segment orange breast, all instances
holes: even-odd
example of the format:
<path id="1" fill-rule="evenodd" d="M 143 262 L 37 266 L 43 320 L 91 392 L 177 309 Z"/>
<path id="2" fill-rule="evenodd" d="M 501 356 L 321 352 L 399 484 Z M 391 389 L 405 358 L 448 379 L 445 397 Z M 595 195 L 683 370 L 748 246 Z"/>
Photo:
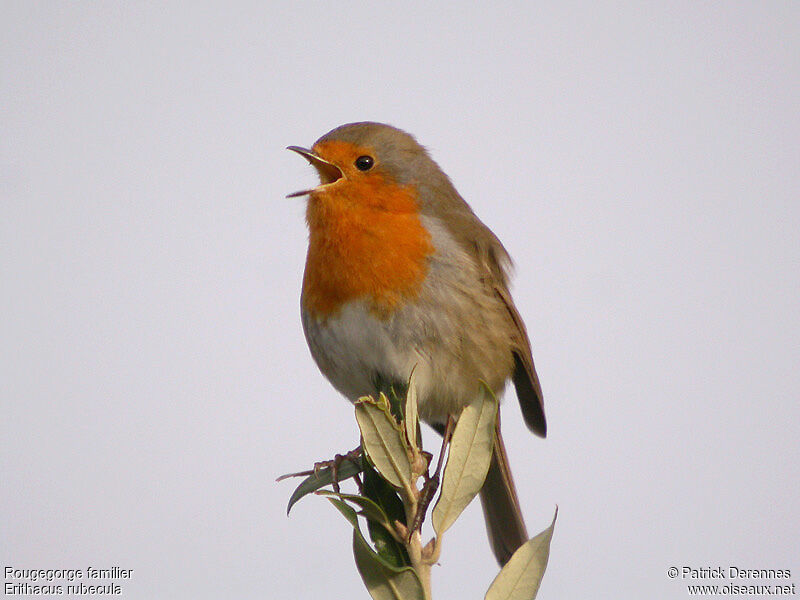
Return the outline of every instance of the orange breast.
<path id="1" fill-rule="evenodd" d="M 303 285 L 303 307 L 313 315 L 324 318 L 333 314 L 346 302 L 365 298 L 378 316 L 388 316 L 402 301 L 416 296 L 427 273 L 427 258 L 433 251 L 430 235 L 420 221 L 416 199 L 412 189 L 388 182 L 378 173 L 360 178 L 358 183 L 346 181 L 311 195 L 307 211 L 310 238 Z"/>

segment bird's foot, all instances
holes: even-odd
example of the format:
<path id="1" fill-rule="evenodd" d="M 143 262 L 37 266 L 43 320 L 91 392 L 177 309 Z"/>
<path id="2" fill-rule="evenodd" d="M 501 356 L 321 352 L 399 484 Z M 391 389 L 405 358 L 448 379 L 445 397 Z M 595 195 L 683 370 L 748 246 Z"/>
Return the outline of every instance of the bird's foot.
<path id="1" fill-rule="evenodd" d="M 276 481 L 282 481 L 289 478 L 298 477 L 313 477 L 321 481 L 313 484 L 312 491 L 330 483 L 336 493 L 340 493 L 339 482 L 352 477 L 356 481 L 358 488 L 362 490 L 362 484 L 359 474 L 362 469 L 360 459 L 362 450 L 360 446 L 344 454 L 336 454 L 333 459 L 315 462 L 312 469 L 283 475 L 277 478 Z M 351 463 L 351 467 L 347 469 L 348 473 L 344 478 L 340 479 L 341 467 L 347 462 Z"/>
<path id="2" fill-rule="evenodd" d="M 350 462 L 360 470 L 361 464 L 362 448 L 360 446 L 344 454 L 336 454 L 332 460 L 328 460 L 316 462 L 311 472 L 318 477 L 321 469 L 330 469 L 332 473 L 332 480 L 331 482 L 334 492 L 340 493 L 339 480 L 340 469 L 345 462 Z M 353 476 L 360 492 L 362 489 L 362 482 L 357 472 Z"/>

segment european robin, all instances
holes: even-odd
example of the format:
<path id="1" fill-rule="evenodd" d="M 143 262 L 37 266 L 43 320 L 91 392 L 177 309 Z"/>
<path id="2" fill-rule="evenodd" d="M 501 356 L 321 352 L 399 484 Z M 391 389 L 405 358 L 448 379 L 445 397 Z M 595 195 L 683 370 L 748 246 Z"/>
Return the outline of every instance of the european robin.
<path id="1" fill-rule="evenodd" d="M 456 418 L 479 391 L 480 379 L 500 396 L 508 379 L 513 381 L 527 427 L 544 438 L 546 431 L 542 392 L 534 366 L 528 334 L 509 292 L 510 255 L 489 228 L 476 216 L 423 146 L 407 133 L 388 125 L 365 122 L 342 125 L 319 138 L 310 149 L 289 146 L 317 169 L 321 182 L 317 187 L 289 195 L 308 197 L 306 218 L 310 233 L 301 298 L 302 324 L 312 356 L 325 377 L 350 401 L 374 393 L 388 384 L 403 388 L 413 372 L 421 418 L 441 433 L 448 418 Z M 498 422 L 492 462 L 480 495 L 492 550 L 501 565 L 506 563 L 516 549 L 528 539 Z"/>

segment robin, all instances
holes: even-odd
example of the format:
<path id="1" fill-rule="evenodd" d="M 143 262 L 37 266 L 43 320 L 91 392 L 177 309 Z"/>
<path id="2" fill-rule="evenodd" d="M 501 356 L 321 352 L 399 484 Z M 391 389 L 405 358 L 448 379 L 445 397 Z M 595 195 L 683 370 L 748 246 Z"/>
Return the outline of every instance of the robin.
<path id="1" fill-rule="evenodd" d="M 403 387 L 413 372 L 421 419 L 442 433 L 449 418 L 456 418 L 479 391 L 480 379 L 499 395 L 509 378 L 513 381 L 527 427 L 542 438 L 547 434 L 543 400 L 526 329 L 509 293 L 508 276 L 511 259 L 499 240 L 462 199 L 448 178 L 414 137 L 392 126 L 369 121 L 343 125 L 322 136 L 310 149 L 289 146 L 317 169 L 321 185 L 289 196 L 308 196 L 306 219 L 310 233 L 301 298 L 302 323 L 309 348 L 318 367 L 337 390 L 352 401 L 392 384 Z M 528 538 L 498 422 L 490 468 L 480 495 L 492 550 L 502 566 Z"/>

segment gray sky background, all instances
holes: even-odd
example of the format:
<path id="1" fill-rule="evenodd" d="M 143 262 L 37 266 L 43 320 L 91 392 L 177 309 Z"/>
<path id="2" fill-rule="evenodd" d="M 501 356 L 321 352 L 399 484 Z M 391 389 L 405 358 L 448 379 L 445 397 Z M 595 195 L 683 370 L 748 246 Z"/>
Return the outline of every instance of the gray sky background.
<path id="1" fill-rule="evenodd" d="M 800 6 L 797 2 L 452 4 L 277 3 L 5 2 L 0 6 L 0 260 L 1 566 L 48 568 L 122 567 L 135 569 L 123 598 L 367 598 L 351 557 L 349 525 L 322 499 L 305 499 L 287 520 L 284 507 L 294 485 L 273 480 L 358 443 L 352 411 L 316 370 L 300 326 L 298 299 L 306 247 L 303 200 L 283 197 L 316 181 L 312 170 L 284 146 L 309 144 L 332 127 L 354 120 L 381 120 L 414 132 L 516 259 L 514 297 L 529 329 L 546 399 L 550 435 L 544 442 L 526 432 L 512 391 L 503 406 L 504 430 L 529 529 L 537 533 L 561 509 L 540 598 L 682 598 L 688 582 L 666 577 L 669 566 L 789 568 L 800 585 L 800 301 L 800 117 Z M 448 534 L 433 586 L 436 598 L 481 598 L 496 572 L 476 502 Z"/>

